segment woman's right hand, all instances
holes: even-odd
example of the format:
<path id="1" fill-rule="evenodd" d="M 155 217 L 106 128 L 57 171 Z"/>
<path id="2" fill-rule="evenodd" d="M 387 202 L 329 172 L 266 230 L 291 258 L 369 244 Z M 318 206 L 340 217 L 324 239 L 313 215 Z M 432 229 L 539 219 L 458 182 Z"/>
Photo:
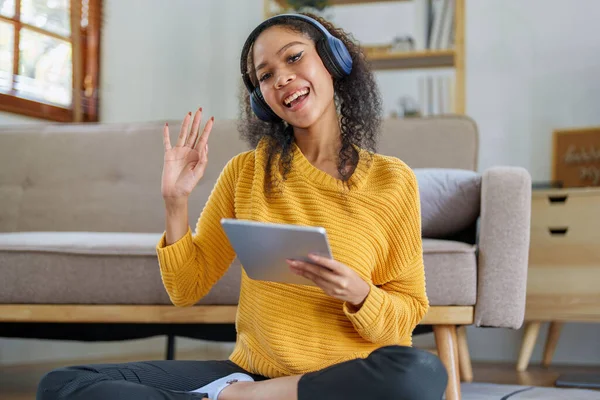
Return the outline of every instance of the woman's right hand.
<path id="1" fill-rule="evenodd" d="M 163 140 L 165 151 L 161 187 L 161 192 L 165 202 L 175 204 L 187 201 L 188 197 L 203 175 L 207 164 L 208 146 L 207 142 L 214 122 L 214 116 L 207 122 L 199 140 L 197 140 L 202 117 L 202 108 L 199 108 L 194 116 L 191 128 L 188 133 L 189 124 L 192 117 L 191 112 L 186 115 L 183 121 L 176 145 L 171 147 L 168 124 L 163 127 Z"/>

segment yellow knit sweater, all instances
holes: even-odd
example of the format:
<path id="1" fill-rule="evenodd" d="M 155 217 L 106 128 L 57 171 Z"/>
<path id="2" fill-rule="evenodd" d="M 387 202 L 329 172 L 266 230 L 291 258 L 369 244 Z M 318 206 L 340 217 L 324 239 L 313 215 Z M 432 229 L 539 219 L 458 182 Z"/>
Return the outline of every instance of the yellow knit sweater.
<path id="1" fill-rule="evenodd" d="M 232 158 L 223 170 L 198 220 L 194 235 L 189 228 L 186 236 L 166 247 L 164 234 L 156 248 L 163 282 L 172 302 L 177 306 L 191 306 L 198 302 L 224 274 L 234 259 L 235 254 L 220 224 L 221 218 L 234 218 L 267 222 L 319 226 L 326 229 L 334 259 L 352 268 L 372 287 L 360 310 L 356 310 L 343 302 L 327 295 L 317 287 L 251 280 L 242 270 L 241 290 L 236 321 L 237 341 L 229 359 L 250 372 L 270 377 L 301 374 L 321 369 L 346 360 L 365 357 L 374 350 L 385 345 L 412 345 L 412 331 L 428 310 L 422 252 L 419 196 L 415 175 L 407 165 L 396 158 L 375 154 L 370 160 L 367 151 L 359 149 L 360 161 L 351 178 L 351 189 L 346 189 L 341 181 L 313 166 L 294 144 L 292 168 L 280 194 L 268 198 L 264 191 L 264 168 L 266 153 L 262 141 L 255 150 L 242 153 Z"/>

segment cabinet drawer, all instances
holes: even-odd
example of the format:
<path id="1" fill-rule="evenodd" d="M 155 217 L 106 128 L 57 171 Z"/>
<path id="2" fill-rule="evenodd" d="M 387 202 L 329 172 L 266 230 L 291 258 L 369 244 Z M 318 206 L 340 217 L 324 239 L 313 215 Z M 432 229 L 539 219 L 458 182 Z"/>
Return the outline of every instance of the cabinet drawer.
<path id="1" fill-rule="evenodd" d="M 596 268 L 600 269 L 600 250 L 598 244 L 588 241 L 564 240 L 562 241 L 551 239 L 545 241 L 541 240 L 534 241 L 530 247 L 528 258 L 529 270 L 533 269 L 555 267 L 561 266 L 565 268 Z M 596 285 L 600 286 L 596 281 Z"/>
<path id="2" fill-rule="evenodd" d="M 552 266 L 543 268 L 530 268 L 528 272 L 527 291 L 527 295 L 546 295 L 559 294 L 583 297 L 590 296 L 600 296 L 600 287 L 597 282 L 600 282 L 600 266 L 596 267 L 584 267 Z"/>
<path id="3" fill-rule="evenodd" d="M 600 251 L 600 227 L 594 226 L 588 221 L 575 221 L 571 220 L 563 223 L 547 223 L 543 222 L 538 224 L 532 224 L 530 234 L 530 246 L 559 246 L 581 244 L 586 244 L 598 246 L 598 251 Z"/>
<path id="4" fill-rule="evenodd" d="M 572 193 L 559 193 L 535 194 L 532 199 L 532 212 L 531 217 L 532 239 L 546 242 L 549 237 L 556 238 L 566 238 L 568 242 L 572 240 L 582 242 L 592 241 L 600 245 L 600 190 Z M 558 244 L 562 242 L 557 239 Z"/>

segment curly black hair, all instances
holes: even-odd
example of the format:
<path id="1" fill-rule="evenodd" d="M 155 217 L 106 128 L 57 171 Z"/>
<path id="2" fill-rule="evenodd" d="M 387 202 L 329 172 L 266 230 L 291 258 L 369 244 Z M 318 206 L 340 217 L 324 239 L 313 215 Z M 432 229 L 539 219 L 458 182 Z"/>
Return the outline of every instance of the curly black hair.
<path id="1" fill-rule="evenodd" d="M 334 36 L 342 40 L 351 55 L 353 66 L 350 74 L 340 79 L 334 79 L 334 99 L 340 118 L 341 142 L 342 146 L 339 152 L 337 169 L 346 185 L 359 160 L 359 156 L 353 146 L 365 149 L 372 155 L 376 150 L 376 143 L 382 119 L 382 105 L 381 96 L 370 67 L 360 46 L 352 36 L 323 18 L 310 13 L 300 13 L 318 21 Z M 291 168 L 293 157 L 292 146 L 294 142 L 293 127 L 283 120 L 278 122 L 266 122 L 257 118 L 252 111 L 249 94 L 245 87 L 241 91 L 240 114 L 238 128 L 242 138 L 255 148 L 262 139 L 266 139 L 268 155 L 265 167 L 265 184 L 268 193 L 279 183 L 275 173 L 278 169 L 284 181 Z M 322 37 L 322 33 L 312 25 L 302 20 L 282 17 L 266 24 L 263 30 L 275 25 L 281 25 L 295 32 L 306 35 L 315 42 Z M 250 46 L 247 59 L 248 73 L 254 85 L 258 85 L 252 57 L 252 46 Z M 279 165 L 272 165 L 275 159 L 279 159 Z"/>

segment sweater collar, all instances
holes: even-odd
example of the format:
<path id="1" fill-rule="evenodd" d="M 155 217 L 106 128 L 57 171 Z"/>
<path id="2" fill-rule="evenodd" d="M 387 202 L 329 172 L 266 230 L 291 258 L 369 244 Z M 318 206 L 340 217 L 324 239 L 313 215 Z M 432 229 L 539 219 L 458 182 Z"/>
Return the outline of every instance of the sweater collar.
<path id="1" fill-rule="evenodd" d="M 368 152 L 355 145 L 352 146 L 358 151 L 359 157 L 359 161 L 357 166 L 348 181 L 349 187 L 347 189 L 345 182 L 315 167 L 305 156 L 294 141 L 292 145 L 293 157 L 293 169 L 300 175 L 305 177 L 311 182 L 317 185 L 330 188 L 334 190 L 348 191 L 353 191 L 361 189 L 367 179 L 371 163 L 370 157 Z"/>

